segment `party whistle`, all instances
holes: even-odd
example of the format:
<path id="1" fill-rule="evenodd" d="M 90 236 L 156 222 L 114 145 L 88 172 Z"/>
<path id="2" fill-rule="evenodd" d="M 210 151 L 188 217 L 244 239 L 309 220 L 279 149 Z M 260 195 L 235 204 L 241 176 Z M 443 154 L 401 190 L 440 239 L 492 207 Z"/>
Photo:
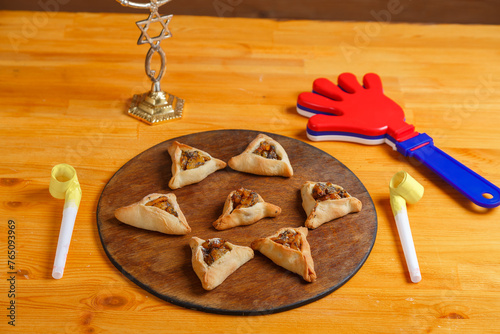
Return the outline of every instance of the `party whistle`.
<path id="1" fill-rule="evenodd" d="M 420 200 L 424 192 L 424 187 L 407 173 L 403 171 L 400 171 L 393 176 L 390 182 L 390 202 L 395 219 L 400 239 L 411 280 L 413 283 L 417 283 L 422 279 L 421 275 L 411 231 L 406 206 L 406 202 L 413 204 Z"/>
<path id="2" fill-rule="evenodd" d="M 51 179 L 49 189 L 52 196 L 59 199 L 65 199 L 61 225 L 56 253 L 54 263 L 52 275 L 53 279 L 59 279 L 63 276 L 65 265 L 70 243 L 82 193 L 80 185 L 78 181 L 76 170 L 71 166 L 67 164 L 60 164 L 53 167 L 51 174 Z"/>

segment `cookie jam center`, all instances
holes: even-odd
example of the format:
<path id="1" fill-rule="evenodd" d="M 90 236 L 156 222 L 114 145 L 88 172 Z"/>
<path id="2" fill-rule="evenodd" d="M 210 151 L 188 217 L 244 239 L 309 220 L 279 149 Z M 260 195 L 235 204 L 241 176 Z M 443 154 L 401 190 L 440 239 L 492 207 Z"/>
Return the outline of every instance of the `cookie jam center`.
<path id="1" fill-rule="evenodd" d="M 301 241 L 301 235 L 295 231 L 291 230 L 286 230 L 282 232 L 276 237 L 271 238 L 272 241 L 282 245 L 289 248 L 296 250 L 300 250 L 302 242 Z"/>
<path id="2" fill-rule="evenodd" d="M 313 198 L 317 201 L 323 201 L 333 199 L 338 199 L 351 197 L 343 188 L 337 187 L 328 181 L 327 183 L 316 183 L 312 190 L 312 194 Z"/>
<path id="3" fill-rule="evenodd" d="M 171 203 L 168 201 L 167 197 L 163 196 L 144 204 L 147 206 L 152 206 L 157 207 L 175 216 L 176 217 L 178 217 L 178 214 Z"/>
<path id="4" fill-rule="evenodd" d="M 207 239 L 202 245 L 202 248 L 204 260 L 209 266 L 219 259 L 225 254 L 231 250 L 227 245 L 225 240 L 219 238 Z"/>
<path id="5" fill-rule="evenodd" d="M 253 153 L 268 159 L 279 160 L 281 160 L 281 157 L 277 154 L 275 145 L 273 145 L 266 141 L 262 141 L 259 146 Z"/>
<path id="6" fill-rule="evenodd" d="M 232 210 L 236 209 L 250 207 L 254 205 L 258 202 L 258 197 L 257 193 L 251 190 L 241 188 L 236 191 L 232 194 L 231 200 L 233 201 L 233 205 L 234 209 Z"/>
<path id="7" fill-rule="evenodd" d="M 194 169 L 203 165 L 208 161 L 211 159 L 207 156 L 198 151 L 182 151 L 180 162 L 181 168 L 184 170 Z"/>

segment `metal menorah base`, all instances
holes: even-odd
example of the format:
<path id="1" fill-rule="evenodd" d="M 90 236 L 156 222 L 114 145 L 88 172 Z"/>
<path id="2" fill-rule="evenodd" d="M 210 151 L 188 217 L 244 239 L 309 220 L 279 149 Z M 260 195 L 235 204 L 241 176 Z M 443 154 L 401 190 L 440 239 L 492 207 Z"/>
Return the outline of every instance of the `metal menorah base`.
<path id="1" fill-rule="evenodd" d="M 181 118 L 182 116 L 184 105 L 184 100 L 168 93 L 162 91 L 156 92 L 150 91 L 150 92 L 138 95 L 139 94 L 134 95 L 132 101 L 131 105 L 128 111 L 129 115 L 138 119 L 150 125 L 158 124 L 164 121 Z"/>
<path id="2" fill-rule="evenodd" d="M 148 0 L 150 3 L 138 3 L 128 0 L 116 0 L 124 6 L 135 8 L 145 8 L 150 10 L 150 14 L 147 19 L 136 22 L 137 27 L 141 30 L 141 34 L 137 42 L 138 45 L 149 44 L 150 48 L 147 54 L 145 62 L 145 68 L 146 74 L 152 82 L 152 87 L 150 92 L 133 96 L 132 103 L 129 109 L 128 114 L 150 125 L 158 124 L 162 122 L 183 117 L 182 116 L 184 104 L 184 100 L 165 92 L 161 90 L 160 83 L 165 71 L 166 65 L 166 55 L 160 45 L 162 40 L 173 37 L 168 28 L 172 15 L 160 15 L 157 8 L 172 0 Z M 156 52 L 160 58 L 161 64 L 159 71 L 151 69 L 151 61 Z M 162 27 L 161 32 L 156 36 L 151 36 L 148 31 L 151 25 L 159 25 Z"/>

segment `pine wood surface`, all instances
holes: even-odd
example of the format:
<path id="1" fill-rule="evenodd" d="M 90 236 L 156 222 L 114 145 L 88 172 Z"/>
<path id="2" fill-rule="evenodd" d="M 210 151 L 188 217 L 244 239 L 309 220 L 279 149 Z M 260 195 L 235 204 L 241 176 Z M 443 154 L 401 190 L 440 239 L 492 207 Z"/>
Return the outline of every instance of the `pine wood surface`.
<path id="1" fill-rule="evenodd" d="M 500 184 L 500 71 L 499 58 L 500 26 L 423 25 L 346 22 L 283 21 L 175 16 L 170 25 L 174 37 L 162 42 L 167 56 L 167 69 L 162 88 L 187 100 L 183 119 L 152 127 L 125 115 L 131 95 L 149 90 L 143 64 L 148 47 L 134 45 L 140 33 L 134 22 L 146 18 L 146 14 L 106 14 L 23 12 L 0 12 L 0 116 L 0 222 L 2 264 L 0 274 L 2 318 L 0 332 L 43 333 L 149 333 L 234 332 L 238 333 L 401 332 L 430 332 L 495 333 L 500 327 L 500 275 L 499 211 L 478 208 L 424 167 L 405 159 L 387 145 L 369 146 L 337 142 L 310 143 L 305 136 L 306 120 L 294 111 L 298 93 L 310 90 L 313 79 L 324 76 L 334 80 L 341 72 L 352 72 L 359 77 L 371 71 L 381 75 L 386 94 L 404 107 L 408 123 L 432 136 L 439 147 L 495 184 Z M 373 251 L 360 271 L 342 287 L 330 295 L 305 306 L 277 314 L 250 317 L 209 314 L 180 307 L 158 299 L 125 278 L 108 259 L 101 245 L 96 225 L 96 204 L 106 183 L 121 166 L 141 152 L 168 139 L 198 132 L 223 129 L 245 129 L 270 132 L 305 141 L 337 158 L 359 177 L 373 199 L 378 217 L 378 232 Z M 50 278 L 64 202 L 50 196 L 48 188 L 51 167 L 63 161 L 76 167 L 83 194 L 63 279 Z M 426 188 L 422 200 L 407 207 L 423 279 L 419 284 L 411 284 L 389 203 L 388 182 L 398 170 L 406 170 Z M 16 223 L 16 327 L 7 324 L 8 291 L 7 240 L 9 218 Z"/>

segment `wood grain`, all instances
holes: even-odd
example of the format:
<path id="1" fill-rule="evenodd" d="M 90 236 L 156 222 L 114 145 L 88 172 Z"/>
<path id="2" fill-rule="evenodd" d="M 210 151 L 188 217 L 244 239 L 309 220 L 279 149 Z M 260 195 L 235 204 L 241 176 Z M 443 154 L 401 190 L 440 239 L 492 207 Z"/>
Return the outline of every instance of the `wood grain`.
<path id="1" fill-rule="evenodd" d="M 295 172 L 292 178 L 259 176 L 235 171 L 228 167 L 211 175 L 200 183 L 172 191 L 167 185 L 172 175 L 170 169 L 172 162 L 167 150 L 173 140 L 201 149 L 224 161 L 241 153 L 260 132 L 244 130 L 220 130 L 193 134 L 166 141 L 147 150 L 124 165 L 111 179 L 104 189 L 98 205 L 97 220 L 100 236 L 107 254 L 118 269 L 135 283 L 162 299 L 187 308 L 223 314 L 244 315 L 267 314 L 292 309 L 326 296 L 347 282 L 361 267 L 366 260 L 375 242 L 377 227 L 376 213 L 370 196 L 358 178 L 340 162 L 328 154 L 298 140 L 274 134 L 266 133 L 281 144 L 287 152 Z M 312 284 L 304 282 L 301 277 L 275 265 L 257 252 L 256 257 L 230 276 L 221 286 L 209 292 L 203 289 L 191 266 L 191 253 L 189 241 L 193 235 L 203 239 L 219 237 L 239 245 L 249 246 L 253 240 L 274 234 L 280 227 L 302 227 L 307 218 L 301 206 L 300 187 L 305 181 L 331 182 L 341 185 L 364 203 L 362 211 L 338 219 L 309 232 L 308 237 L 318 279 Z M 168 193 L 173 192 L 192 229 L 190 234 L 183 236 L 167 236 L 160 233 L 142 230 L 121 223 L 113 216 L 116 208 L 136 202 L 152 192 Z M 230 192 L 241 187 L 257 191 L 266 201 L 282 207 L 282 214 L 274 219 L 266 218 L 251 226 L 239 227 L 224 231 L 216 231 L 210 224 L 220 216 L 225 199 Z"/>
<path id="2" fill-rule="evenodd" d="M 310 90 L 313 80 L 324 76 L 334 81 L 341 72 L 353 72 L 359 79 L 370 71 L 381 75 L 385 93 L 403 107 L 407 122 L 434 138 L 435 145 L 492 182 L 500 186 L 500 67 L 498 61 L 500 26 L 391 24 L 360 22 L 287 21 L 174 16 L 169 26 L 174 37 L 166 40 L 167 70 L 161 87 L 187 100 L 183 119 L 152 127 L 137 121 L 126 114 L 131 96 L 151 88 L 143 70 L 147 47 L 135 45 L 140 32 L 134 23 L 145 18 L 144 11 L 134 14 L 14 12 L 0 11 L 0 114 L 0 255 L 1 308 L 7 301 L 7 219 L 16 220 L 16 287 L 17 327 L 7 325 L 5 314 L 1 312 L 0 333 L 190 333 L 202 331 L 218 333 L 298 333 L 497 333 L 500 326 L 500 249 L 499 208 L 483 211 L 423 166 L 406 159 L 386 145 L 368 146 L 338 142 L 309 142 L 305 135 L 306 120 L 294 111 L 298 93 Z M 165 301 L 137 286 L 116 269 L 103 250 L 96 224 L 97 203 L 105 186 L 119 168 L 140 153 L 166 140 L 199 132 L 223 129 L 243 129 L 273 133 L 301 140 L 333 156 L 355 173 L 371 195 L 377 212 L 378 230 L 374 247 L 363 267 L 341 288 L 319 300 L 288 311 L 262 316 L 228 316 L 190 310 Z M 63 161 L 76 167 L 83 193 L 63 279 L 53 280 L 51 274 L 64 202 L 51 197 L 48 188 L 51 167 Z M 407 208 L 423 279 L 420 283 L 411 284 L 389 202 L 388 186 L 392 175 L 404 169 L 426 188 L 423 199 Z"/>
<path id="3" fill-rule="evenodd" d="M 352 2 L 336 0 L 278 0 L 271 1 L 257 0 L 234 0 L 224 1 L 186 0 L 184 1 L 174 1 L 168 4 L 168 12 L 177 15 L 189 15 L 231 17 L 241 17 L 283 19 L 330 20 L 351 21 L 373 21 L 388 20 L 392 22 L 435 23 L 500 24 L 500 19 L 498 2 L 490 0 L 477 0 L 473 2 L 448 0 L 433 1 L 429 0 L 422 0 L 417 3 L 407 0 L 392 2 L 385 0 L 363 0 Z M 69 12 L 109 12 L 134 13 L 138 10 L 121 6 L 115 1 L 81 0 L 73 0 L 67 2 L 59 1 L 61 10 Z M 1 7 L 7 10 L 41 10 L 57 6 L 57 2 L 20 2 L 0 0 Z"/>

